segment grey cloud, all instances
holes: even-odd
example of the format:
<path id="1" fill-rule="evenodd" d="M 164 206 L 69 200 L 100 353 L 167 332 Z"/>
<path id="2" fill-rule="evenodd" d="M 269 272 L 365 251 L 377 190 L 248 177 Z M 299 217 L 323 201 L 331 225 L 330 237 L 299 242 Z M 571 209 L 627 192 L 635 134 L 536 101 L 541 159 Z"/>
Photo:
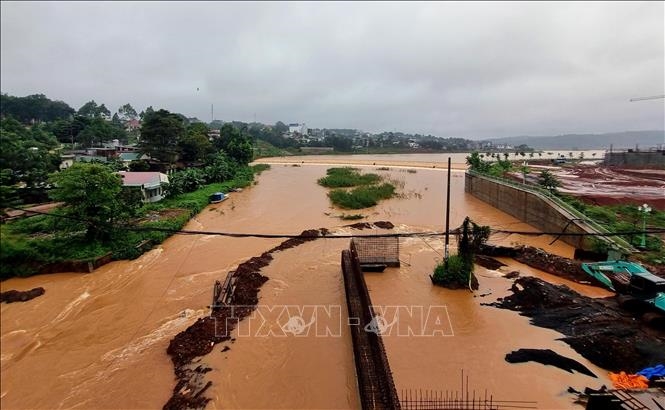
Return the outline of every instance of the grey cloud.
<path id="1" fill-rule="evenodd" d="M 357 128 L 372 131 L 394 130 L 473 138 L 527 134 L 537 135 L 664 128 L 664 100 L 628 103 L 630 97 L 663 93 L 665 52 L 664 7 L 663 2 L 597 3 L 275 3 L 201 3 L 151 2 L 70 3 L 2 2 L 2 50 L 1 69 L 2 91 L 17 95 L 40 92 L 78 107 L 91 98 L 114 109 L 129 101 L 140 110 L 149 104 L 208 120 L 214 103 L 216 118 L 265 121 L 306 122 L 309 126 Z"/>

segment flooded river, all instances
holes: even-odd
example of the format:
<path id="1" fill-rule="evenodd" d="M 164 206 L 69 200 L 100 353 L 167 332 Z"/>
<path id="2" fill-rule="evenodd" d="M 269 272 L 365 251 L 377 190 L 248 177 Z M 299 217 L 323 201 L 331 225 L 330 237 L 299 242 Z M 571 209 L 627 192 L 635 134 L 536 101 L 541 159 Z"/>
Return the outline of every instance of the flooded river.
<path id="1" fill-rule="evenodd" d="M 175 236 L 137 260 L 113 262 L 90 274 L 55 274 L 3 281 L 0 288 L 24 290 L 43 285 L 47 294 L 26 303 L 1 304 L 1 403 L 3 408 L 160 408 L 167 400 L 174 385 L 173 367 L 165 352 L 170 338 L 208 312 L 213 283 L 248 257 L 257 255 L 279 243 L 279 239 L 232 238 L 207 235 L 203 236 Z M 503 400 L 534 400 L 543 408 L 572 407 L 571 398 L 563 393 L 569 385 L 579 388 L 607 383 L 603 370 L 595 368 L 560 341 L 558 333 L 528 325 L 528 320 L 512 312 L 479 305 L 505 295 L 511 283 L 496 272 L 478 268 L 482 298 L 465 291 L 454 292 L 432 287 L 428 276 L 442 251 L 442 239 L 403 239 L 400 268 L 366 276 L 374 305 L 446 305 L 454 337 L 386 337 L 385 344 L 398 389 L 458 389 L 460 369 L 470 374 L 470 388 L 489 390 Z M 240 324 L 227 352 L 220 344 L 202 360 L 214 368 L 206 375 L 214 383 L 207 393 L 214 399 L 208 408 L 358 408 L 351 340 L 344 326 L 326 337 L 267 334 L 249 338 L 258 327 L 255 319 Z M 326 166 L 306 163 L 298 167 L 278 163 L 259 177 L 257 184 L 219 204 L 211 205 L 187 224 L 187 229 L 230 232 L 297 233 L 305 229 L 343 225 L 316 179 L 325 174 Z M 324 239 L 278 253 L 263 273 L 271 279 L 260 290 L 261 306 L 328 306 L 327 324 L 346 323 L 346 309 L 339 260 L 340 250 L 348 245 L 348 240 Z M 386 201 L 364 213 L 370 221 L 391 220 L 401 232 L 444 230 L 445 173 L 440 168 L 411 171 L 395 168 L 380 172 L 400 184 L 401 197 Z M 526 230 L 534 229 L 464 193 L 463 171 L 456 171 L 452 178 L 451 227 L 459 226 L 465 216 L 496 228 Z M 597 380 L 534 363 L 511 365 L 502 360 L 506 352 L 522 347 L 551 349 L 580 361 L 601 377 Z M 527 243 L 570 258 L 574 249 L 560 242 L 549 245 L 553 238 L 506 235 L 491 240 L 500 244 Z M 510 266 L 527 274 L 553 278 L 506 259 Z M 385 157 L 365 158 L 366 170 L 374 170 Z M 577 290 L 595 296 L 605 296 L 603 291 L 575 284 Z M 277 309 L 262 311 L 267 322 L 279 315 Z"/>

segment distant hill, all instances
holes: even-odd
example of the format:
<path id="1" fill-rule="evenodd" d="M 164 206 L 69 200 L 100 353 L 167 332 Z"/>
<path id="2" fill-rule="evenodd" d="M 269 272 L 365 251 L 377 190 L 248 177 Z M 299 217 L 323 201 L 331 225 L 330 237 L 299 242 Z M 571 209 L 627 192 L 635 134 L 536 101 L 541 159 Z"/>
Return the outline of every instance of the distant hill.
<path id="1" fill-rule="evenodd" d="M 665 143 L 665 131 L 661 130 L 654 130 L 652 131 L 629 131 L 612 133 L 596 134 L 570 134 L 554 136 L 536 137 L 538 136 L 526 136 L 499 138 L 488 140 L 495 144 L 509 144 L 514 146 L 525 144 L 535 149 L 547 150 L 566 149 L 576 150 L 597 149 L 609 149 L 611 144 L 615 149 L 626 148 L 635 148 L 636 143 L 642 149 L 646 149 L 652 147 L 663 146 Z"/>

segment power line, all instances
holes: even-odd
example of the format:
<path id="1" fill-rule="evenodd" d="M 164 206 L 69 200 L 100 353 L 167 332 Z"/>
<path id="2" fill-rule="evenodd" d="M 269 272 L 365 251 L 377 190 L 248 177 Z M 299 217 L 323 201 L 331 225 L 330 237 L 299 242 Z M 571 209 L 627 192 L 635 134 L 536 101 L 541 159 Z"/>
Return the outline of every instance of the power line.
<path id="1" fill-rule="evenodd" d="M 137 232 L 147 231 L 184 235 L 208 235 L 240 238 L 255 237 L 253 238 L 285 239 L 308 238 L 311 236 L 300 234 L 243 233 L 235 232 L 209 231 L 161 228 L 159 227 L 145 227 L 126 225 L 112 224 L 113 228 Z M 596 236 L 603 237 L 645 234 L 654 234 L 665 233 L 665 228 L 651 228 L 644 230 L 617 232 L 593 233 L 555 232 L 525 231 L 498 229 L 490 229 L 490 235 L 501 234 L 513 234 L 527 236 L 540 236 L 544 235 L 559 236 L 570 236 L 574 237 L 585 236 Z M 318 236 L 312 236 L 312 238 L 330 239 L 348 239 L 362 236 L 367 237 L 422 237 L 445 236 L 447 232 L 417 232 L 395 233 L 384 233 L 367 235 L 347 234 L 329 234 L 319 232 Z M 81 218 L 38 211 L 26 211 L 28 212 L 58 218 L 63 218 L 85 223 L 93 223 L 93 221 Z M 461 231 L 459 227 L 448 232 L 448 234 L 457 234 Z M 7 209 L 23 210 L 19 208 L 13 208 L 11 207 Z"/>

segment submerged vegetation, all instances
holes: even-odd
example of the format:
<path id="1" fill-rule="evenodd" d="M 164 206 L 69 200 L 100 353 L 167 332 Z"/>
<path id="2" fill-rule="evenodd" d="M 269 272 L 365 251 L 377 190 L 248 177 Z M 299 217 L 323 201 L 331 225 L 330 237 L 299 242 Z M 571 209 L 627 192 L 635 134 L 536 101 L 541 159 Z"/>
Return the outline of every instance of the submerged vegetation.
<path id="1" fill-rule="evenodd" d="M 343 220 L 355 220 L 364 219 L 365 217 L 364 215 L 360 214 L 343 214 L 338 217 Z"/>
<path id="2" fill-rule="evenodd" d="M 389 199 L 395 195 L 396 187 L 391 182 L 386 182 L 379 184 L 384 178 L 376 174 L 361 174 L 358 169 L 349 167 L 331 168 L 327 170 L 327 176 L 319 179 L 318 184 L 328 188 L 337 188 L 329 192 L 328 195 L 332 203 L 337 206 L 344 209 L 362 209 L 371 207 L 377 205 L 380 200 L 385 199 Z M 363 217 L 362 215 L 356 215 L 344 216 L 343 214 L 342 219 L 359 219 Z M 356 187 L 349 190 L 343 188 L 351 188 Z"/>
<path id="3" fill-rule="evenodd" d="M 454 255 L 450 255 L 447 259 L 438 264 L 430 277 L 433 284 L 453 289 L 459 289 L 463 288 L 478 289 L 478 281 L 474 274 L 474 256 L 477 251 L 488 239 L 490 234 L 490 230 L 489 226 L 481 226 L 471 221 L 469 217 L 466 217 L 462 225 L 461 230 L 458 235 L 458 253 Z"/>
<path id="4" fill-rule="evenodd" d="M 384 183 L 380 185 L 364 186 L 355 188 L 349 191 L 342 189 L 336 189 L 330 192 L 328 196 L 335 205 L 345 209 L 361 209 L 375 206 L 380 200 L 391 198 L 395 193 L 395 186 L 389 183 Z"/>
<path id="5" fill-rule="evenodd" d="M 378 183 L 382 178 L 376 174 L 361 174 L 356 168 L 346 167 L 341 168 L 331 168 L 326 171 L 327 176 L 319 179 L 318 183 L 323 186 L 329 188 L 345 188 L 366 185 L 370 185 Z"/>

